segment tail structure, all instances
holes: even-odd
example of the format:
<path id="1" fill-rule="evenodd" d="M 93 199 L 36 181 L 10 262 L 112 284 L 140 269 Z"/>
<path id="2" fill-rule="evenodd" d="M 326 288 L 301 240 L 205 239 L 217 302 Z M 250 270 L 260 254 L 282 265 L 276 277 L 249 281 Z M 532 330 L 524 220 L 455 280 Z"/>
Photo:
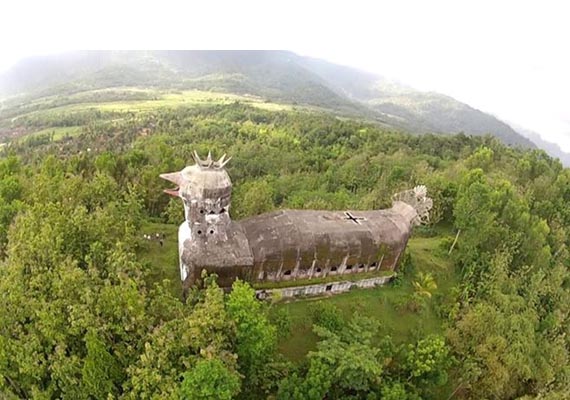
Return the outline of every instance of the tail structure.
<path id="1" fill-rule="evenodd" d="M 429 223 L 429 212 L 433 206 L 433 200 L 427 196 L 427 189 L 425 185 L 418 185 L 412 189 L 401 192 L 394 195 L 393 198 L 394 203 L 393 207 L 404 214 L 407 214 L 412 225 L 419 225 Z M 415 214 L 409 210 L 409 212 L 405 212 L 404 207 L 402 207 L 401 203 L 404 203 L 412 208 L 415 212 Z M 397 204 L 401 201 L 400 206 Z"/>

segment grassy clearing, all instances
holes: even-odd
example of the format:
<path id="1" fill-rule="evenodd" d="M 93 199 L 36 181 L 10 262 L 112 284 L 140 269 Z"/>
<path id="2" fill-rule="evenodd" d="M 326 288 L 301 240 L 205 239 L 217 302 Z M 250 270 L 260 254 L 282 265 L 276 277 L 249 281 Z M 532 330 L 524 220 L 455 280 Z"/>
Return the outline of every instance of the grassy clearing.
<path id="1" fill-rule="evenodd" d="M 199 91 L 183 91 L 185 92 L 165 93 L 157 92 L 155 99 L 147 100 L 124 101 L 100 103 L 87 103 L 77 104 L 73 106 L 78 109 L 91 108 L 95 108 L 102 111 L 125 112 L 140 112 L 149 111 L 157 108 L 185 106 L 192 106 L 202 104 L 228 104 L 233 102 L 247 99 L 243 97 L 231 94 L 227 94 Z"/>
<path id="2" fill-rule="evenodd" d="M 109 102 L 101 104 L 91 103 L 85 103 L 76 106 L 87 107 L 94 107 L 102 111 L 127 112 L 141 112 L 163 107 L 176 107 L 193 106 L 205 104 L 229 104 L 237 101 L 248 104 L 263 109 L 273 111 L 290 110 L 290 106 L 267 102 L 260 98 L 251 96 L 242 96 L 233 94 L 193 90 L 186 91 L 165 93 L 157 93 L 156 99 L 140 101 L 120 102 Z"/>
<path id="3" fill-rule="evenodd" d="M 53 134 L 53 141 L 58 141 L 63 139 L 63 138 L 76 136 L 80 134 L 82 127 L 80 126 L 72 126 L 68 127 L 52 127 L 40 130 L 25 136 L 40 136 L 49 135 Z"/>
<path id="4" fill-rule="evenodd" d="M 412 283 L 415 272 L 431 272 L 439 285 L 436 293 L 442 293 L 451 289 L 457 282 L 457 278 L 448 259 L 439 248 L 440 238 L 413 238 L 410 242 L 408 248 L 413 260 L 415 271 L 404 278 L 400 287 L 386 286 L 373 289 L 358 289 L 345 293 L 323 298 L 311 298 L 273 305 L 272 312 L 284 310 L 289 314 L 292 323 L 290 336 L 282 340 L 280 344 L 280 352 L 291 361 L 298 362 L 304 359 L 307 353 L 316 347 L 317 337 L 312 331 L 312 306 L 315 302 L 324 301 L 334 304 L 348 320 L 355 313 L 381 320 L 381 328 L 377 336 L 391 335 L 396 343 L 408 342 L 418 336 L 423 336 L 433 333 L 439 333 L 443 332 L 442 322 L 435 313 L 434 298 L 427 300 L 427 306 L 423 311 L 414 312 L 402 307 L 406 300 L 414 291 Z"/>
<path id="5" fill-rule="evenodd" d="M 403 298 L 413 292 L 411 284 L 406 284 L 401 287 L 393 287 L 389 286 L 370 289 L 356 289 L 345 293 L 323 298 L 319 298 L 299 300 L 289 303 L 275 305 L 273 310 L 285 309 L 291 318 L 292 324 L 291 335 L 280 342 L 279 350 L 290 360 L 296 362 L 303 360 L 308 352 L 315 349 L 318 337 L 312 331 L 312 306 L 315 302 L 324 301 L 334 304 L 340 310 L 344 317 L 348 319 L 355 313 L 380 320 L 382 324 L 377 336 L 391 335 L 396 343 L 406 342 L 413 336 L 420 333 L 424 335 L 441 332 L 441 324 L 431 307 L 419 313 L 398 310 L 396 306 Z"/>
<path id="6" fill-rule="evenodd" d="M 178 249 L 178 226 L 169 224 L 153 223 L 145 223 L 142 227 L 138 241 L 138 257 L 141 262 L 150 264 L 151 268 L 151 273 L 150 277 L 152 281 L 160 281 L 166 279 L 170 281 L 171 292 L 177 296 L 181 294 L 181 286 L 179 270 Z M 156 233 L 165 234 L 165 239 L 162 247 L 159 241 L 155 237 Z M 153 240 L 148 240 L 144 238 L 143 234 L 148 234 L 152 236 Z"/>
<path id="7" fill-rule="evenodd" d="M 150 98 L 142 100 L 98 101 L 91 101 L 92 95 L 104 93 L 104 89 L 77 93 L 70 98 L 71 104 L 57 105 L 35 111 L 28 112 L 24 108 L 22 113 L 12 119 L 13 123 L 25 116 L 38 118 L 47 117 L 55 113 L 63 115 L 89 110 L 98 110 L 104 112 L 133 113 L 148 112 L 159 108 L 190 107 L 211 104 L 228 104 L 238 101 L 266 110 L 272 111 L 291 110 L 292 106 L 267 102 L 263 99 L 258 97 L 196 90 L 176 91 L 162 91 L 149 89 L 129 88 L 119 88 L 122 93 L 143 93 Z M 49 105 L 53 98 L 36 99 L 37 104 Z"/>

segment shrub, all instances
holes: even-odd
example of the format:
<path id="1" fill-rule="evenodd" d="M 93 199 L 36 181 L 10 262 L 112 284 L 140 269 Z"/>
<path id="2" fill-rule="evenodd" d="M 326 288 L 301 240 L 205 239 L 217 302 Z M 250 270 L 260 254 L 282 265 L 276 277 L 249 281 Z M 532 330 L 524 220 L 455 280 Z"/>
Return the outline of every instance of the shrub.
<path id="1" fill-rule="evenodd" d="M 314 324 L 322 327 L 334 332 L 339 331 L 344 325 L 344 319 L 340 312 L 338 308 L 329 302 L 319 301 L 312 305 L 311 315 Z"/>

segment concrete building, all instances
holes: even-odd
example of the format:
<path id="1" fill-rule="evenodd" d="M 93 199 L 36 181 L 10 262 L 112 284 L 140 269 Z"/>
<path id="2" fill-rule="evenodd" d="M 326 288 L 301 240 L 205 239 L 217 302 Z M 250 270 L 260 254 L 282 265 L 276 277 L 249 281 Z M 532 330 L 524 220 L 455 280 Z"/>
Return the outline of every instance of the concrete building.
<path id="1" fill-rule="evenodd" d="M 378 270 L 394 271 L 410 237 L 413 226 L 426 221 L 433 202 L 427 195 L 425 185 L 395 195 L 391 209 L 364 211 L 281 210 L 256 216 L 239 221 L 232 221 L 230 217 L 232 183 L 224 167 L 230 159 L 222 158 L 214 162 L 210 153 L 204 161 L 194 152 L 195 164 L 177 172 L 161 174 L 162 178 L 174 183 L 177 187 L 164 192 L 182 199 L 185 211 L 185 221 L 179 229 L 180 275 L 185 289 L 191 286 L 200 276 L 202 270 L 217 274 L 220 286 L 227 287 L 237 278 L 252 282 L 261 281 L 306 280 L 334 275 L 340 276 Z"/>

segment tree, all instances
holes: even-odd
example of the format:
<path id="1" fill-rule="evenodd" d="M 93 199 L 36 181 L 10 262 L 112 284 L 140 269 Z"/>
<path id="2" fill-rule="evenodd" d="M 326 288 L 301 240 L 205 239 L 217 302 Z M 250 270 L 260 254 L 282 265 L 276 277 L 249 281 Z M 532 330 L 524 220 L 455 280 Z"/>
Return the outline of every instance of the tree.
<path id="1" fill-rule="evenodd" d="M 371 338 L 378 325 L 377 321 L 361 317 L 356 317 L 340 332 L 333 332 L 318 326 L 314 327 L 315 332 L 321 339 L 317 345 L 317 351 L 310 353 L 308 357 L 308 367 L 305 375 L 302 379 L 295 375 L 283 381 L 279 389 L 278 399 L 305 399 L 342 398 L 347 395 L 357 393 L 362 394 L 370 392 L 379 385 L 383 369 L 379 349 L 371 346 Z"/>
<path id="2" fill-rule="evenodd" d="M 235 342 L 240 372 L 245 376 L 244 383 L 244 392 L 252 396 L 259 390 L 275 384 L 275 382 L 267 381 L 266 376 L 271 376 L 267 370 L 271 368 L 271 364 L 277 344 L 277 336 L 275 328 L 270 322 L 262 305 L 255 297 L 255 292 L 250 285 L 238 279 L 232 286 L 232 290 L 227 299 L 227 310 L 229 317 L 235 324 Z"/>
<path id="3" fill-rule="evenodd" d="M 447 383 L 447 370 L 450 366 L 449 349 L 442 337 L 432 335 L 418 341 L 415 345 L 408 345 L 408 349 L 405 361 L 406 368 L 409 372 L 409 380 L 417 380 L 419 388 L 428 383 L 434 384 L 438 386 Z"/>
<path id="4" fill-rule="evenodd" d="M 120 394 L 127 366 L 135 363 L 149 329 L 157 324 L 159 316 L 150 314 L 147 307 L 153 303 L 148 297 L 149 287 L 146 281 L 146 268 L 136 262 L 130 246 L 135 245 L 133 224 L 130 213 L 123 212 L 121 199 L 102 205 L 89 214 L 84 207 L 61 201 L 57 203 L 48 201 L 31 205 L 18 215 L 9 232 L 8 258 L 0 273 L 0 335 L 4 349 L 0 369 L 4 387 L 21 398 L 84 398 L 89 395 L 101 396 L 105 393 L 116 397 Z"/>
<path id="5" fill-rule="evenodd" d="M 539 326 L 536 306 L 541 290 L 541 284 L 536 275 L 526 284 L 528 288 L 525 294 L 521 292 L 522 282 L 526 281 L 527 274 L 521 275 L 510 275 L 508 270 L 513 256 L 504 252 L 497 252 L 492 263 L 492 274 L 488 276 L 481 296 L 474 302 L 463 309 L 453 327 L 449 329 L 448 338 L 458 356 L 462 374 L 473 398 L 511 398 L 522 395 L 528 390 L 527 383 L 532 381 L 536 388 L 543 388 L 558 377 L 562 379 L 568 378 L 564 367 L 568 359 L 568 352 L 562 344 L 561 332 L 550 332 L 547 340 Z"/>
<path id="6" fill-rule="evenodd" d="M 236 371 L 229 369 L 221 360 L 215 359 L 201 359 L 189 371 L 183 374 L 183 381 L 180 388 L 180 398 L 183 400 L 231 400 L 240 392 L 240 378 Z"/>
<path id="7" fill-rule="evenodd" d="M 135 399 L 168 398 L 177 395 L 181 389 L 187 396 L 190 387 L 203 377 L 206 371 L 213 369 L 231 390 L 234 386 L 232 376 L 237 376 L 236 356 L 232 351 L 231 339 L 235 336 L 233 323 L 229 320 L 225 305 L 223 290 L 219 288 L 215 281 L 215 277 L 205 277 L 205 289 L 197 293 L 197 297 L 189 300 L 187 306 L 177 318 L 165 322 L 156 328 L 145 341 L 143 351 L 136 363 L 128 367 L 128 380 L 125 385 L 127 389 L 126 398 Z M 189 380 L 184 388 L 180 389 L 180 378 L 185 373 Z M 199 362 L 205 358 L 206 360 L 215 359 L 223 363 L 223 369 L 215 362 Z M 194 373 L 193 369 L 199 364 L 199 370 Z M 202 394 L 207 395 L 207 387 Z M 203 381 L 209 384 L 213 382 Z"/>
<path id="8" fill-rule="evenodd" d="M 164 212 L 163 211 L 163 216 L 167 223 L 172 224 L 179 225 L 185 220 L 183 204 L 182 206 L 180 199 L 173 198 L 170 199 L 166 208 Z"/>
<path id="9" fill-rule="evenodd" d="M 87 351 L 87 355 L 84 361 L 82 372 L 82 380 L 87 394 L 98 399 L 103 399 L 110 395 L 117 392 L 124 379 L 124 372 L 120 364 L 113 355 L 108 352 L 107 346 L 94 330 L 89 330 L 85 337 Z"/>
<path id="10" fill-rule="evenodd" d="M 270 211 L 274 207 L 273 200 L 273 190 L 270 185 L 266 180 L 257 180 L 242 185 L 236 190 L 233 202 L 235 211 L 234 214 L 235 218 L 241 218 L 249 216 L 257 215 L 264 212 Z"/>

